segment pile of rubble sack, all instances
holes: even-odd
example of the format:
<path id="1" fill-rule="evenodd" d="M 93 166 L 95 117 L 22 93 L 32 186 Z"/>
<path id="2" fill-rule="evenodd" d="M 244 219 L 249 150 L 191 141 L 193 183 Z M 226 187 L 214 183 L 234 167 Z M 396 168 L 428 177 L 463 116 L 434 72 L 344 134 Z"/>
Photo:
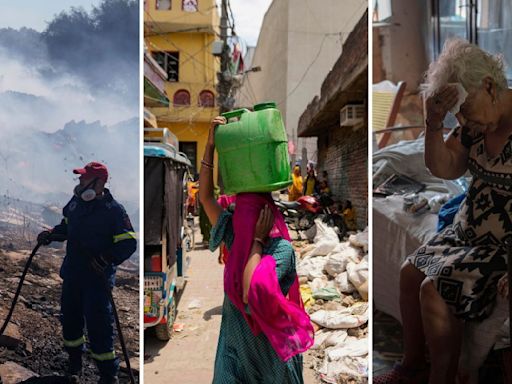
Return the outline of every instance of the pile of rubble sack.
<path id="1" fill-rule="evenodd" d="M 317 219 L 316 224 L 306 235 L 314 242 L 297 251 L 301 258 L 297 263 L 297 271 L 301 285 L 300 288 L 305 307 L 315 328 L 315 342 L 311 352 L 314 356 L 314 367 L 322 381 L 328 383 L 367 383 L 368 378 L 368 230 L 350 235 L 348 241 L 340 242 L 335 230 Z"/>

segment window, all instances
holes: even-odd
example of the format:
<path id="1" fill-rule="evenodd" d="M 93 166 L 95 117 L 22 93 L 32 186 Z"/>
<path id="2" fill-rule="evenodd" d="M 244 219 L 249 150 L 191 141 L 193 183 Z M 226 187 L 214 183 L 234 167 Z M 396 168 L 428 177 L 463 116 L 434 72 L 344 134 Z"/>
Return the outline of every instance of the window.
<path id="1" fill-rule="evenodd" d="M 512 11 L 512 3 L 507 0 L 478 0 L 477 28 L 477 44 L 487 51 L 495 54 L 498 53 L 502 54 L 507 64 L 507 78 L 512 79 Z"/>
<path id="2" fill-rule="evenodd" d="M 167 51 L 160 51 L 158 52 L 153 52 L 152 54 L 154 58 L 167 74 L 168 76 L 168 81 L 173 82 L 179 82 L 179 52 Z"/>
<path id="3" fill-rule="evenodd" d="M 155 5 L 157 10 L 170 10 L 171 8 L 171 0 L 156 0 L 156 5 Z"/>
<path id="4" fill-rule="evenodd" d="M 196 162 L 197 160 L 197 142 L 181 142 L 180 140 L 179 145 L 179 151 L 185 153 L 190 161 L 192 165 L 192 167 L 191 171 L 194 176 L 197 172 Z"/>
<path id="5" fill-rule="evenodd" d="M 391 0 L 373 0 L 373 15 L 372 17 L 374 22 L 381 22 L 385 20 L 390 18 L 392 15 Z"/>
<path id="6" fill-rule="evenodd" d="M 437 58 L 445 42 L 448 38 L 458 36 L 478 45 L 483 49 L 492 53 L 503 54 L 507 63 L 512 63 L 512 25 L 510 21 L 512 17 L 512 3 L 508 0 L 432 0 L 432 25 L 433 39 L 432 50 L 433 58 Z M 507 66 L 507 79 L 512 80 L 512 67 Z"/>
<path id="7" fill-rule="evenodd" d="M 190 106 L 191 102 L 190 101 L 190 94 L 187 90 L 181 89 L 183 90 L 179 90 L 174 94 L 173 101 L 174 106 Z"/>
<path id="8" fill-rule="evenodd" d="M 186 12 L 197 12 L 198 10 L 198 0 L 182 0 L 182 10 Z"/>
<path id="9" fill-rule="evenodd" d="M 213 108 L 215 105 L 215 98 L 214 93 L 208 90 L 204 90 L 200 92 L 199 97 L 199 106 L 204 107 L 208 107 Z"/>
<path id="10" fill-rule="evenodd" d="M 437 57 L 445 43 L 449 38 L 458 37 L 472 41 L 472 36 L 474 36 L 474 28 L 467 23 L 471 20 L 469 0 L 436 0 L 432 2 L 433 8 L 432 12 L 434 33 L 433 50 L 434 48 L 434 57 Z"/>

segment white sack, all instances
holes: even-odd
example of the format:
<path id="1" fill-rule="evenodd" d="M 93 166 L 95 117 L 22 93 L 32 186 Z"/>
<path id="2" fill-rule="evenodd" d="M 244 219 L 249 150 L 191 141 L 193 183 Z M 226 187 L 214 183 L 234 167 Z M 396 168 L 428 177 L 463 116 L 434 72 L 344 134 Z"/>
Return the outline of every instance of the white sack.
<path id="1" fill-rule="evenodd" d="M 348 278 L 348 274 L 346 271 L 341 273 L 335 278 L 335 282 L 336 286 L 340 292 L 348 294 L 352 293 L 357 290 L 349 280 Z"/>
<path id="2" fill-rule="evenodd" d="M 356 308 L 359 306 L 354 306 L 349 308 L 345 308 L 341 310 L 333 311 L 320 310 L 314 313 L 310 316 L 311 320 L 322 327 L 332 329 L 345 329 L 358 327 L 364 324 L 368 321 L 368 315 L 367 306 L 364 308 Z"/>

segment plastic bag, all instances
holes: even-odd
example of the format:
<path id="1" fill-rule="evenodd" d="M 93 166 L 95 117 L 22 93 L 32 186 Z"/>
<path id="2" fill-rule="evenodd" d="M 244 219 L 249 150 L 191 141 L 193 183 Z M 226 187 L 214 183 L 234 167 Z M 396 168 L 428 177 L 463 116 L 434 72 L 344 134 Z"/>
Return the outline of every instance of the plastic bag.
<path id="1" fill-rule="evenodd" d="M 340 298 L 340 294 L 335 287 L 323 287 L 325 288 L 320 288 L 316 290 L 314 290 L 312 294 L 314 299 L 320 299 L 328 301 L 333 300 Z"/>
<path id="2" fill-rule="evenodd" d="M 300 292 L 303 303 L 305 308 L 309 308 L 310 306 L 314 304 L 315 301 L 313 297 L 311 288 L 306 284 L 304 284 L 300 286 Z"/>
<path id="3" fill-rule="evenodd" d="M 314 242 L 317 243 L 321 241 L 322 240 L 329 240 L 336 243 L 339 243 L 339 239 L 338 236 L 335 231 L 334 228 L 330 227 L 325 223 L 323 223 L 321 219 L 318 218 L 314 220 L 316 227 L 316 234 L 314 238 Z"/>

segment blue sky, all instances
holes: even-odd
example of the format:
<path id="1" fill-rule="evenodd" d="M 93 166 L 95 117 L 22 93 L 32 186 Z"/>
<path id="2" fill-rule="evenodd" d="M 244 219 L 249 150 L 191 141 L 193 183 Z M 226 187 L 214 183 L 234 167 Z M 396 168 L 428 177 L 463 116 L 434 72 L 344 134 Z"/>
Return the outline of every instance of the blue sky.
<path id="1" fill-rule="evenodd" d="M 21 27 L 29 27 L 42 32 L 46 27 L 46 23 L 52 19 L 57 14 L 72 7 L 82 7 L 88 11 L 95 5 L 99 4 L 101 0 L 54 0 L 50 1 L 34 0 L 25 0 L 21 2 L 9 0 L 0 0 L 0 28 L 5 28 L 9 27 L 17 29 Z"/>
<path id="2" fill-rule="evenodd" d="M 235 30 L 239 36 L 240 36 L 246 41 L 249 46 L 254 46 L 256 45 L 264 15 L 272 1 L 273 0 L 230 0 L 231 6 L 235 20 Z M 221 0 L 216 0 L 219 5 Z"/>

